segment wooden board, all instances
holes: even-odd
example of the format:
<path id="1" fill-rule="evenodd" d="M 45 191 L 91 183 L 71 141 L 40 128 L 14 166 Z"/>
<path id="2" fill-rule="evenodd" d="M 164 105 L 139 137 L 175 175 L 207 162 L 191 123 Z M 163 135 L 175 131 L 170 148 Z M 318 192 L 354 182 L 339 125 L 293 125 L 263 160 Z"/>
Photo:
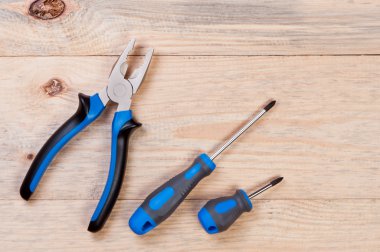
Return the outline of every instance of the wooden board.
<path id="1" fill-rule="evenodd" d="M 145 124 L 132 136 L 125 189 L 121 194 L 121 199 L 140 199 L 161 183 L 189 165 L 195 156 L 203 152 L 211 153 L 241 125 L 263 104 L 269 99 L 274 98 L 278 100 L 277 106 L 228 150 L 216 160 L 218 167 L 214 174 L 189 196 L 194 199 L 203 199 L 230 193 L 237 187 L 250 189 L 274 176 L 282 175 L 287 178 L 278 192 L 264 194 L 263 198 L 312 199 L 362 198 L 377 198 L 380 184 L 377 178 L 380 174 L 379 137 L 377 132 L 380 128 L 380 100 L 378 57 L 161 57 L 156 57 L 153 61 L 146 79 L 134 100 L 133 109 L 137 119 Z M 27 154 L 35 155 L 46 140 L 75 110 L 78 104 L 77 93 L 82 92 L 89 94 L 102 88 L 107 82 L 107 72 L 115 57 L 43 57 L 39 58 L 0 58 L 0 66 L 3 70 L 3 82 L 7 87 L 1 94 L 0 99 L 7 105 L 0 108 L 3 118 L 1 138 L 6 140 L 0 148 L 6 157 L 2 164 L 10 166 L 3 173 L 0 185 L 6 192 L 4 199 L 19 199 L 17 189 L 31 162 Z M 112 107 L 97 121 L 72 141 L 59 155 L 44 177 L 35 197 L 47 199 L 96 199 L 100 197 L 107 175 L 110 156 L 110 129 L 115 107 Z M 53 76 L 66 82 L 63 91 L 53 96 L 47 95 L 43 86 Z M 13 94 L 18 96 L 16 101 Z"/>
<path id="2" fill-rule="evenodd" d="M 143 251 L 379 251 L 380 245 L 380 133 L 380 50 L 380 0 L 334 1 L 246 1 L 134 0 L 84 1 L 64 0 L 65 10 L 57 19 L 43 20 L 32 17 L 27 11 L 32 0 L 20 1 L 0 0 L 0 152 L 3 156 L 0 160 L 0 239 L 1 251 L 118 251 L 122 250 Z M 131 37 L 137 37 L 136 49 L 129 59 L 130 68 L 136 67 L 148 47 L 155 47 L 155 55 L 146 78 L 134 99 L 132 107 L 135 117 L 144 125 L 131 137 L 127 173 L 119 199 L 105 229 L 95 235 L 86 231 L 88 223 L 104 187 L 110 159 L 111 123 L 116 106 L 110 106 L 97 121 L 72 140 L 59 154 L 48 169 L 31 201 L 24 202 L 17 191 L 34 157 L 45 141 L 78 107 L 78 92 L 91 94 L 100 90 L 106 85 L 109 72 L 117 56 Z M 143 237 L 135 236 L 128 227 L 128 219 L 148 193 L 190 164 L 195 156 L 203 152 L 211 153 L 269 99 L 277 99 L 277 105 L 216 161 L 218 168 L 194 190 L 176 212 L 156 230 Z M 283 182 L 254 201 L 254 211 L 245 215 L 227 232 L 214 236 L 207 235 L 200 227 L 195 214 L 208 199 L 231 194 L 239 187 L 251 192 L 270 179 L 280 175 L 285 177 Z"/>
<path id="3" fill-rule="evenodd" d="M 86 232 L 91 209 L 98 202 L 91 200 L 57 200 L 53 201 L 41 200 L 34 200 L 30 203 L 12 200 L 1 201 L 2 226 L 9 229 L 1 228 L 2 250 L 7 251 L 43 250 L 72 251 L 174 251 L 230 251 L 234 250 L 245 251 L 271 251 L 280 249 L 284 251 L 377 251 L 380 246 L 380 235 L 378 228 L 380 224 L 380 200 L 347 200 L 257 200 L 255 211 L 244 215 L 227 232 L 211 236 L 206 234 L 202 229 L 196 218 L 197 211 L 206 202 L 197 200 L 186 201 L 171 217 L 154 231 L 142 237 L 132 233 L 127 226 L 128 218 L 141 201 L 129 200 L 122 200 L 118 202 L 105 229 L 95 234 Z"/>
<path id="4" fill-rule="evenodd" d="M 350 1 L 334 0 L 308 1 L 300 0 L 284 1 L 266 0 L 260 1 L 240 0 L 236 1 L 226 0 L 197 1 L 191 0 L 168 0 L 164 1 L 146 0 L 114 0 L 110 1 L 66 0 L 66 11 L 56 19 L 48 20 L 40 20 L 28 15 L 29 3 L 33 0 L 23 1 L 4 1 L 0 1 L 0 55 L 13 56 L 40 55 L 118 55 L 125 45 L 127 40 L 133 36 L 138 39 L 137 48 L 154 47 L 157 55 L 267 55 L 344 54 L 379 54 L 380 34 L 380 5 L 378 0 L 360 0 Z M 142 54 L 139 49 L 136 54 Z"/>
<path id="5" fill-rule="evenodd" d="M 193 247 L 206 249 L 256 246 L 265 251 L 278 247 L 287 248 L 292 251 L 341 249 L 376 248 L 379 234 L 376 224 L 378 220 L 379 160 L 377 131 L 380 125 L 378 57 L 155 57 L 147 77 L 133 104 L 134 115 L 145 124 L 132 138 L 125 184 L 118 205 L 111 222 L 103 234 L 94 236 L 84 230 L 96 204 L 101 193 L 107 176 L 110 142 L 110 128 L 114 107 L 109 108 L 99 120 L 73 140 L 55 160 L 44 177 L 32 202 L 24 203 L 18 195 L 18 189 L 31 161 L 29 155 L 35 155 L 48 136 L 77 108 L 77 92 L 90 93 L 103 87 L 106 82 L 107 70 L 116 57 L 35 57 L 30 58 L 1 58 L 2 82 L 5 86 L 0 98 L 7 105 L 0 108 L 2 116 L 1 137 L 4 141 L 0 148 L 5 157 L 1 162 L 2 214 L 9 221 L 3 227 L 12 226 L 13 218 L 23 218 L 13 233 L 2 236 L 6 245 L 12 248 L 13 234 L 28 238 L 20 245 L 20 249 L 28 247 L 28 239 L 36 239 L 34 232 L 44 232 L 44 242 L 35 249 L 45 246 L 56 250 L 74 236 L 77 242 L 64 248 L 82 249 L 90 247 L 119 249 L 126 244 L 136 249 L 149 250 L 155 244 L 167 244 L 171 236 L 178 237 L 174 248 L 182 248 L 189 240 L 195 242 Z M 189 164 L 194 156 L 203 151 L 212 150 L 269 98 L 277 98 L 278 105 L 218 160 L 218 169 L 188 197 L 203 201 L 191 201 L 161 228 L 142 240 L 132 235 L 127 225 L 130 214 L 149 192 Z M 256 202 L 260 213 L 248 215 L 230 232 L 217 238 L 218 243 L 200 230 L 195 215 L 204 200 L 232 193 L 237 187 L 251 190 L 277 174 L 285 177 L 284 182 L 259 198 L 273 200 Z M 62 80 L 62 91 L 53 95 L 45 83 L 52 77 Z M 355 228 L 359 224 L 361 229 L 346 233 L 347 228 Z M 137 57 L 131 57 L 131 62 L 139 61 Z M 17 210 L 10 213 L 10 204 Z M 294 242 L 306 238 L 303 243 Z"/>

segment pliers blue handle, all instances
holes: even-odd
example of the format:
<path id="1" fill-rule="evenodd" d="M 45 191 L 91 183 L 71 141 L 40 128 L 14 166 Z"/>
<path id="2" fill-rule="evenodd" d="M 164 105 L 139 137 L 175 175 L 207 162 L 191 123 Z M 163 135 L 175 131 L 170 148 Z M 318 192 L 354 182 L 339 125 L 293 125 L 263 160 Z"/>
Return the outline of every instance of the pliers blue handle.
<path id="1" fill-rule="evenodd" d="M 30 168 L 27 173 L 19 191 L 23 199 L 28 200 L 36 189 L 38 184 L 47 168 L 56 155 L 63 147 L 68 142 L 77 134 L 99 117 L 109 101 L 115 102 L 119 104 L 112 123 L 112 132 L 111 155 L 110 167 L 106 184 L 99 202 L 91 219 L 88 230 L 92 232 L 97 232 L 102 228 L 111 212 L 119 194 L 122 184 L 125 172 L 126 163 L 129 138 L 133 131 L 141 125 L 132 118 L 132 112 L 130 109 L 131 99 L 138 89 L 144 78 L 153 54 L 153 50 L 149 49 L 146 55 L 144 62 L 140 68 L 136 69 L 129 79 L 125 79 L 121 69 L 134 45 L 135 41 L 134 39 L 129 42 L 127 47 L 120 56 L 111 73 L 109 79 L 109 84 L 100 92 L 90 96 L 79 94 L 79 105 L 76 113 L 63 124 L 47 141 L 40 150 L 33 161 Z"/>

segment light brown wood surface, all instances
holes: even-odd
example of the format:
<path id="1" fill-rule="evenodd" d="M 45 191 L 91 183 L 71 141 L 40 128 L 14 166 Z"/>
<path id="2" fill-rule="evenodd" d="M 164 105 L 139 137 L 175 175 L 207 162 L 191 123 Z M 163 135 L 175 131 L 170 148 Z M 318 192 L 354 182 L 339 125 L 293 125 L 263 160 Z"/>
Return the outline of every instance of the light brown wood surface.
<path id="1" fill-rule="evenodd" d="M 206 1 L 180 0 L 127 0 L 96 1 L 86 0 L 64 0 L 67 9 L 59 18 L 48 21 L 37 20 L 27 14 L 30 0 L 24 1 L 1 0 L 0 5 L 0 46 L 0 53 L 7 56 L 42 55 L 118 55 L 130 37 L 136 37 L 140 42 L 137 47 L 154 47 L 156 55 L 249 55 L 340 54 L 380 54 L 379 44 L 380 40 L 380 6 L 378 0 L 327 0 L 313 1 L 297 0 L 287 1 L 265 0 L 260 1 L 242 0 L 210 0 Z M 135 52 L 141 54 L 140 49 Z"/>
<path id="2" fill-rule="evenodd" d="M 39 20 L 28 15 L 29 1 L 0 1 L 0 152 L 3 156 L 0 160 L 0 241 L 1 251 L 102 251 L 106 250 L 155 251 L 380 251 L 380 56 L 380 1 L 113 1 L 67 1 L 65 13 L 56 19 Z M 98 120 L 67 144 L 48 169 L 31 200 L 26 203 L 19 195 L 19 188 L 33 158 L 47 139 L 78 107 L 77 92 L 89 94 L 97 92 L 106 85 L 109 72 L 120 51 L 132 36 L 137 38 L 135 55 L 143 55 L 148 47 L 155 47 L 155 55 L 145 80 L 133 101 L 134 116 L 144 125 L 131 138 L 127 170 L 120 197 L 104 230 L 95 235 L 85 230 L 106 182 L 110 156 L 111 124 L 116 106 L 110 106 Z M 269 99 L 276 99 L 278 104 L 216 161 L 218 168 L 193 191 L 172 217 L 146 236 L 138 238 L 128 227 L 128 218 L 147 195 L 166 180 L 186 168 L 200 152 L 211 153 Z M 241 217 L 229 231 L 214 236 L 207 235 L 200 227 L 196 214 L 208 199 L 231 194 L 239 187 L 251 191 L 279 174 L 285 177 L 283 182 L 254 201 L 254 211 Z M 130 67 L 137 67 L 141 56 L 131 56 L 129 60 Z M 50 79 L 59 81 L 51 86 Z"/>

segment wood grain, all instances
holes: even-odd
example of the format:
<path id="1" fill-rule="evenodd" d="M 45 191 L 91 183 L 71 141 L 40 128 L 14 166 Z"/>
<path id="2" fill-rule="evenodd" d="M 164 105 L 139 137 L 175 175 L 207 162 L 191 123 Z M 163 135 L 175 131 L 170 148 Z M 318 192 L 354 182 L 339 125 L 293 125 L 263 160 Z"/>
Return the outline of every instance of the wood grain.
<path id="1" fill-rule="evenodd" d="M 380 0 L 330 0 L 310 1 L 238 0 L 234 1 L 152 0 L 80 0 L 39 1 L 30 9 L 31 0 L 16 1 L 0 0 L 0 163 L 0 241 L 1 251 L 205 251 L 323 251 L 380 251 L 380 84 Z M 77 93 L 93 94 L 105 86 L 110 69 L 119 54 L 132 36 L 138 39 L 129 63 L 132 68 L 137 66 L 149 46 L 156 51 L 146 79 L 134 99 L 132 107 L 135 118 L 144 124 L 131 138 L 127 170 L 120 197 L 104 230 L 94 235 L 85 230 L 104 187 L 110 160 L 111 123 L 116 106 L 110 106 L 97 121 L 72 140 L 59 154 L 48 169 L 32 199 L 28 203 L 22 200 L 18 192 L 23 178 L 36 154 L 46 140 L 78 107 Z M 194 190 L 176 212 L 156 230 L 143 237 L 135 236 L 128 227 L 128 220 L 134 210 L 152 190 L 189 165 L 195 156 L 203 152 L 211 153 L 269 99 L 277 99 L 277 105 L 216 161 L 218 168 Z M 207 235 L 198 224 L 196 213 L 208 199 L 232 194 L 238 187 L 251 191 L 272 178 L 280 175 L 285 177 L 283 182 L 254 201 L 254 211 L 244 215 L 227 232 L 214 236 Z"/>
<path id="2" fill-rule="evenodd" d="M 267 199 L 309 199 L 378 198 L 380 169 L 379 140 L 380 118 L 379 57 L 155 57 L 146 79 L 134 100 L 132 108 L 137 119 L 143 123 L 142 129 L 138 129 L 131 140 L 125 184 L 120 199 L 142 199 L 157 186 L 188 166 L 196 155 L 203 152 L 210 153 L 269 99 L 274 98 L 278 101 L 276 107 L 240 139 L 217 160 L 218 169 L 190 195 L 190 199 L 204 199 L 231 193 L 237 188 L 250 190 L 274 176 L 283 175 L 285 179 L 279 190 L 274 190 L 261 197 Z M 34 156 L 49 136 L 75 111 L 78 104 L 77 93 L 82 92 L 89 94 L 101 90 L 107 81 L 108 72 L 115 57 L 35 57 L 31 58 L 0 58 L 3 88 L 0 94 L 1 106 L 0 138 L 3 139 L 0 150 L 4 157 L 1 161 L 1 199 L 19 199 L 18 189 L 31 161 L 27 155 Z M 43 178 L 34 197 L 38 199 L 99 199 L 106 180 L 110 156 L 110 129 L 115 107 L 110 107 L 102 117 L 69 143 L 57 157 Z M 61 91 L 52 96 L 46 94 L 45 84 L 51 77 L 63 80 Z"/>
<path id="3" fill-rule="evenodd" d="M 379 231 L 380 219 L 380 200 L 359 200 L 263 200 L 255 201 L 255 210 L 242 216 L 234 226 L 227 232 L 211 236 L 205 233 L 201 228 L 196 217 L 197 210 L 206 202 L 202 201 L 187 201 L 175 212 L 173 216 L 152 232 L 145 236 L 140 237 L 132 233 L 127 226 L 128 219 L 140 202 L 132 200 L 123 200 L 118 202 L 105 229 L 99 233 L 93 234 L 86 231 L 92 208 L 96 205 L 97 201 L 69 200 L 34 200 L 30 203 L 26 203 L 20 200 L 2 200 L 0 208 L 2 219 L 2 227 L 0 231 L 3 251 L 47 250 L 62 251 L 119 251 L 123 250 L 136 251 L 193 251 L 271 251 L 281 249 L 281 251 L 377 251 L 380 246 L 380 235 Z"/>
<path id="4" fill-rule="evenodd" d="M 66 8 L 65 13 L 56 19 L 48 20 L 37 19 L 27 14 L 31 0 L 23 1 L 1 0 L 0 5 L 0 56 L 53 55 L 118 55 L 131 37 L 137 37 L 137 54 L 141 54 L 140 48 L 152 47 L 156 48 L 156 55 L 262 55 L 349 54 L 379 54 L 380 34 L 380 0 L 336 0 L 306 1 L 302 0 L 286 1 L 265 0 L 259 1 L 241 0 L 237 1 L 223 0 L 200 1 L 186 0 L 169 0 L 165 1 L 145 0 L 115 0 L 111 1 L 65 0 Z"/>

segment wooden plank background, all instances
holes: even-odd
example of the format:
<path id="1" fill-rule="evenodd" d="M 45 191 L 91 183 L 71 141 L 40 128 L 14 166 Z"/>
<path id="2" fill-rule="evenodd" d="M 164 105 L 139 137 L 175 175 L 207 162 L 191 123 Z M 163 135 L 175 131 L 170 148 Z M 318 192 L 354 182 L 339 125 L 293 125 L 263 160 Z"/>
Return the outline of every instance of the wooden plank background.
<path id="1" fill-rule="evenodd" d="M 0 115 L 0 182 L 1 250 L 8 251 L 72 250 L 77 251 L 131 250 L 152 251 L 224 250 L 259 251 L 380 251 L 380 152 L 380 0 L 355 1 L 270 1 L 192 1 L 188 0 L 150 1 L 84 1 L 64 0 L 67 9 L 56 19 L 42 20 L 28 14 L 31 1 L 0 0 Z M 132 137 L 124 186 L 114 210 L 104 229 L 95 235 L 86 231 L 87 225 L 103 189 L 107 175 L 110 155 L 110 128 L 115 106 L 111 106 L 98 120 L 70 142 L 59 154 L 47 171 L 31 201 L 26 202 L 21 199 L 18 190 L 33 158 L 46 140 L 78 107 L 77 92 L 92 94 L 106 85 L 109 71 L 121 50 L 132 37 L 137 38 L 135 54 L 128 60 L 132 68 L 137 66 L 148 47 L 155 47 L 155 54 L 146 79 L 134 99 L 132 107 L 136 118 L 144 124 Z M 218 169 L 198 186 L 172 217 L 146 236 L 138 237 L 129 230 L 128 218 L 149 193 L 164 181 L 188 166 L 194 157 L 201 152 L 211 152 L 263 104 L 273 98 L 279 102 L 274 109 L 217 160 Z M 209 199 L 233 193 L 238 187 L 251 191 L 279 174 L 285 177 L 283 183 L 254 200 L 255 211 L 244 215 L 228 232 L 209 237 L 201 228 L 196 217 L 199 208 Z"/>

